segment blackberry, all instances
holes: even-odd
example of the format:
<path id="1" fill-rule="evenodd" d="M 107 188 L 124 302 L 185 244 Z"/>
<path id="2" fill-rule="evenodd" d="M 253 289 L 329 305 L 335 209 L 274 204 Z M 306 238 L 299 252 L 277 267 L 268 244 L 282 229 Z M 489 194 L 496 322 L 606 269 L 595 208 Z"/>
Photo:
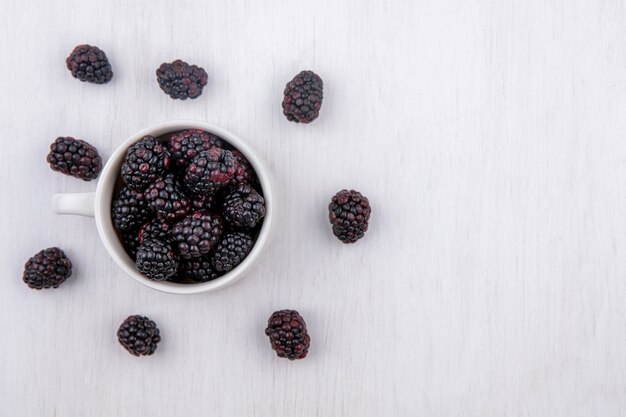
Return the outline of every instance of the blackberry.
<path id="1" fill-rule="evenodd" d="M 118 195 L 113 201 L 111 207 L 111 216 L 114 227 L 119 231 L 126 232 L 136 230 L 148 219 L 149 215 L 148 206 L 142 193 L 132 190 L 125 186 L 120 191 Z"/>
<path id="2" fill-rule="evenodd" d="M 47 157 L 47 161 L 53 170 L 87 181 L 97 178 L 102 168 L 102 160 L 96 148 L 91 145 L 86 141 L 69 137 L 58 137 L 50 146 L 50 151 Z"/>
<path id="3" fill-rule="evenodd" d="M 165 176 L 148 186 L 144 194 L 148 205 L 152 210 L 156 212 L 158 217 L 163 220 L 172 221 L 178 218 L 184 217 L 188 210 L 190 205 L 189 201 L 182 191 L 182 187 L 173 174 L 166 174 Z"/>
<path id="4" fill-rule="evenodd" d="M 251 237 L 245 233 L 237 232 L 231 232 L 233 233 L 226 234 L 217 245 L 210 258 L 211 259 L 211 263 L 215 270 L 222 272 L 227 272 L 233 269 L 241 263 L 245 259 L 252 249 L 254 243 Z"/>
<path id="5" fill-rule="evenodd" d="M 96 46 L 86 45 L 78 45 L 66 59 L 66 66 L 71 72 L 73 76 L 81 81 L 99 84 L 103 84 L 109 82 L 113 76 L 113 71 L 105 53 Z"/>
<path id="6" fill-rule="evenodd" d="M 169 149 L 175 162 L 179 167 L 186 168 L 192 162 L 193 158 L 201 152 L 216 146 L 222 148 L 226 147 L 224 141 L 218 137 L 202 130 L 194 129 L 189 129 L 172 134 L 169 141 Z"/>
<path id="7" fill-rule="evenodd" d="M 56 288 L 66 280 L 72 274 L 72 264 L 61 249 L 56 247 L 52 247 L 40 251 L 27 261 L 24 268 L 23 281 L 32 289 Z"/>
<path id="8" fill-rule="evenodd" d="M 207 282 L 216 279 L 223 275 L 223 273 L 214 270 L 207 258 L 198 258 L 196 259 L 183 260 L 179 263 L 178 276 L 182 279 L 186 278 L 198 282 Z"/>
<path id="9" fill-rule="evenodd" d="M 194 99 L 201 95 L 203 87 L 207 84 L 208 76 L 204 69 L 195 65 L 191 65 L 181 60 L 176 60 L 171 63 L 164 63 L 156 70 L 157 80 L 161 89 L 172 98 L 184 100 L 188 98 Z"/>
<path id="10" fill-rule="evenodd" d="M 269 338 L 272 348 L 280 358 L 287 358 L 291 360 L 302 359 L 306 357 L 310 346 L 310 339 L 305 322 L 301 315 L 295 310 L 281 310 L 273 313 L 268 320 L 267 328 L 265 329 L 265 333 Z"/>
<path id="11" fill-rule="evenodd" d="M 117 332 L 118 341 L 128 352 L 135 356 L 147 355 L 151 355 L 156 351 L 158 343 L 161 341 L 160 332 L 155 322 L 145 316 L 137 315 L 132 315 L 122 322 Z"/>
<path id="12" fill-rule="evenodd" d="M 152 136 L 145 136 L 141 140 L 130 147 L 127 152 L 123 163 L 120 170 L 122 178 L 129 188 L 138 191 L 143 191 L 150 184 L 158 179 L 169 166 L 170 162 L 169 152 Z"/>
<path id="13" fill-rule="evenodd" d="M 186 259 L 193 258 L 197 258 L 208 254 L 209 252 L 219 240 L 223 231 L 223 221 L 219 215 L 202 212 L 194 212 L 173 225 L 171 232 L 172 239 L 181 257 Z"/>
<path id="14" fill-rule="evenodd" d="M 223 214 L 225 218 L 233 227 L 240 228 L 254 228 L 261 220 L 265 215 L 265 203 L 264 198 L 260 195 L 251 187 L 245 184 L 240 184 L 226 196 L 223 206 Z"/>
<path id="15" fill-rule="evenodd" d="M 358 192 L 353 190 L 348 191 L 344 189 L 338 192 L 331 200 L 329 207 L 329 220 L 332 225 L 332 229 L 335 236 L 344 243 L 354 243 L 363 237 L 368 228 L 368 224 L 371 212 L 371 208 L 368 199 Z"/>
<path id="16" fill-rule="evenodd" d="M 168 279 L 173 276 L 176 272 L 178 264 L 171 246 L 167 243 L 155 240 L 146 240 L 138 249 L 136 257 L 136 265 L 140 272 L 148 278 L 157 281 L 163 281 Z"/>
<path id="17" fill-rule="evenodd" d="M 320 77 L 312 71 L 302 71 L 291 80 L 286 86 L 284 90 L 284 96 L 282 104 L 283 112 L 289 121 L 300 123 L 309 123 L 316 119 L 319 115 L 319 111 L 321 107 L 323 99 L 323 83 Z"/>
<path id="18" fill-rule="evenodd" d="M 153 219 L 142 226 L 138 232 L 137 237 L 139 244 L 143 244 L 145 241 L 152 240 L 157 240 L 163 242 L 170 242 L 171 238 L 171 228 L 170 224 L 159 219 Z"/>
<path id="19" fill-rule="evenodd" d="M 245 184 L 252 185 L 257 183 L 258 181 L 256 174 L 250 163 L 244 155 L 240 151 L 233 149 L 231 152 L 235 158 L 236 164 L 236 169 L 233 180 L 233 183 L 238 184 Z"/>
<path id="20" fill-rule="evenodd" d="M 203 151 L 196 156 L 186 170 L 184 179 L 185 185 L 192 193 L 199 195 L 206 195 L 215 193 L 218 190 L 230 184 L 236 170 L 236 161 L 231 151 L 217 147 L 213 147 L 207 151 Z"/>

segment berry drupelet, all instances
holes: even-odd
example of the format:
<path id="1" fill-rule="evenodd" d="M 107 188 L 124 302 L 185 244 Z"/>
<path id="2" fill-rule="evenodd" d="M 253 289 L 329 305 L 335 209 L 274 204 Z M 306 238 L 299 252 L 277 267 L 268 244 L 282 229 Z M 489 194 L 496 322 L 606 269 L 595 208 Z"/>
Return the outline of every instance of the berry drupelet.
<path id="1" fill-rule="evenodd" d="M 269 338 L 272 348 L 280 358 L 287 358 L 291 360 L 302 359 L 306 357 L 310 346 L 310 337 L 307 331 L 306 323 L 300 314 L 294 310 L 283 310 L 275 312 L 270 316 L 265 333 Z"/>
<path id="2" fill-rule="evenodd" d="M 240 232 L 232 232 L 224 236 L 217 245 L 215 249 L 210 255 L 211 264 L 216 271 L 227 272 L 238 266 L 248 255 L 252 249 L 254 242 L 252 238 L 247 234 Z"/>
<path id="3" fill-rule="evenodd" d="M 169 151 L 152 136 L 145 136 L 141 140 L 130 147 L 126 154 L 120 170 L 122 178 L 129 188 L 138 191 L 143 191 L 146 187 L 159 178 L 170 165 L 170 158 Z"/>
<path id="4" fill-rule="evenodd" d="M 161 341 L 160 332 L 155 322 L 145 316 L 137 315 L 132 315 L 122 322 L 117 332 L 118 341 L 128 352 L 135 356 L 144 356 L 151 355 L 156 351 L 158 343 Z"/>
<path id="5" fill-rule="evenodd" d="M 71 275 L 72 269 L 72 264 L 61 249 L 56 247 L 52 247 L 40 251 L 27 261 L 24 268 L 23 281 L 32 289 L 56 288 L 66 280 Z"/>
<path id="6" fill-rule="evenodd" d="M 189 129 L 171 134 L 168 146 L 176 165 L 182 168 L 186 168 L 200 152 L 209 150 L 214 147 L 224 148 L 225 144 L 223 140 L 216 136 L 204 131 L 196 129 Z"/>
<path id="7" fill-rule="evenodd" d="M 125 186 L 120 191 L 118 195 L 114 199 L 111 206 L 111 214 L 113 225 L 116 229 L 122 232 L 127 232 L 137 230 L 149 218 L 148 206 L 143 194 L 140 192 L 134 191 Z"/>
<path id="8" fill-rule="evenodd" d="M 312 71 L 302 71 L 291 80 L 286 86 L 284 90 L 284 96 L 282 104 L 283 112 L 289 121 L 300 123 L 309 123 L 316 119 L 319 115 L 319 111 L 321 107 L 323 99 L 323 83 L 320 77 Z"/>
<path id="9" fill-rule="evenodd" d="M 102 160 L 96 148 L 84 140 L 76 139 L 69 137 L 58 137 L 50 146 L 50 151 L 47 157 L 47 161 L 53 170 L 87 181 L 97 178 L 102 168 Z"/>
<path id="10" fill-rule="evenodd" d="M 181 60 L 176 60 L 171 63 L 164 63 L 156 70 L 157 80 L 161 89 L 172 98 L 184 100 L 188 98 L 194 99 L 201 95 L 203 87 L 207 84 L 208 76 L 204 69 L 195 65 L 191 65 Z"/>
<path id="11" fill-rule="evenodd" d="M 73 76 L 81 81 L 99 84 L 103 84 L 109 82 L 113 76 L 113 71 L 105 53 L 96 46 L 86 45 L 78 45 L 66 59 L 66 66 L 71 72 Z"/>
<path id="12" fill-rule="evenodd" d="M 172 221 L 178 218 L 184 217 L 189 209 L 190 204 L 188 199 L 184 194 L 181 186 L 179 182 L 173 174 L 167 174 L 147 187 L 144 194 L 149 208 L 156 212 L 157 216 L 161 219 L 168 221 Z"/>
<path id="13" fill-rule="evenodd" d="M 227 222 L 232 226 L 236 228 L 254 228 L 262 219 L 265 215 L 265 203 L 264 198 L 260 195 L 251 187 L 245 184 L 240 184 L 225 197 L 223 208 L 223 214 Z"/>
<path id="14" fill-rule="evenodd" d="M 196 259 L 181 260 L 179 264 L 178 273 L 178 277 L 182 279 L 189 279 L 198 282 L 207 282 L 216 279 L 224 274 L 221 272 L 215 271 L 211 265 L 209 260 L 205 258 L 194 258 Z"/>
<path id="15" fill-rule="evenodd" d="M 222 219 L 219 215 L 202 212 L 194 212 L 173 225 L 171 231 L 172 239 L 181 257 L 186 259 L 193 258 L 198 258 L 208 254 L 219 240 L 223 232 L 224 227 Z"/>
<path id="16" fill-rule="evenodd" d="M 178 266 L 177 260 L 170 244 L 156 240 L 146 240 L 138 249 L 136 257 L 136 265 L 140 272 L 148 278 L 157 281 L 164 281 L 174 276 Z"/>
<path id="17" fill-rule="evenodd" d="M 187 168 L 185 173 L 184 182 L 188 190 L 197 195 L 205 195 L 212 194 L 230 184 L 236 172 L 236 161 L 231 151 L 216 147 L 214 147 L 198 154 Z"/>
<path id="18" fill-rule="evenodd" d="M 333 234 L 344 243 L 354 243 L 363 237 L 368 228 L 371 209 L 368 199 L 358 192 L 353 190 L 348 191 L 344 189 L 333 196 L 329 205 L 329 220 L 332 225 Z"/>

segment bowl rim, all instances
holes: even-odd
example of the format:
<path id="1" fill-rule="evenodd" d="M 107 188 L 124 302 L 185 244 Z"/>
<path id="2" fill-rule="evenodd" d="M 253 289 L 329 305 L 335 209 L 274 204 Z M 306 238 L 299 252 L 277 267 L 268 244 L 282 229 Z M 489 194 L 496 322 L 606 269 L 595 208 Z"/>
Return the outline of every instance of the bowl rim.
<path id="1" fill-rule="evenodd" d="M 130 136 L 115 149 L 102 170 L 97 186 L 95 198 L 95 219 L 98 232 L 109 254 L 120 267 L 133 279 L 148 287 L 162 292 L 174 294 L 193 294 L 216 291 L 234 283 L 244 275 L 261 254 L 269 238 L 272 228 L 274 213 L 274 189 L 271 180 L 271 176 L 264 163 L 250 146 L 235 134 L 222 128 L 203 121 L 182 119 L 163 122 L 143 129 Z M 256 173 L 263 191 L 263 195 L 266 203 L 266 214 L 257 239 L 250 253 L 238 266 L 221 277 L 204 283 L 184 284 L 165 281 L 153 281 L 142 275 L 136 268 L 134 263 L 123 247 L 113 227 L 110 210 L 113 193 L 119 174 L 119 169 L 128 148 L 146 135 L 157 137 L 167 133 L 179 131 L 186 129 L 200 129 L 216 135 L 222 138 L 243 154 L 251 164 Z"/>

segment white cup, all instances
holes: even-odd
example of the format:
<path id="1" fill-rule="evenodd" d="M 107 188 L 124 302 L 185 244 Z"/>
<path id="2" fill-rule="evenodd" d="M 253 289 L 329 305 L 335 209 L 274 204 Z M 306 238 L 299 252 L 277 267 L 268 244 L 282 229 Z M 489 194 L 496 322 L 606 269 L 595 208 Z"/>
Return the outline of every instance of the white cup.
<path id="1" fill-rule="evenodd" d="M 198 121 L 179 120 L 166 122 L 143 130 L 133 135 L 117 148 L 107 162 L 100 175 L 95 193 L 66 193 L 53 195 L 52 202 L 53 211 L 60 214 L 70 214 L 94 217 L 99 235 L 105 247 L 115 262 L 130 276 L 137 281 L 153 289 L 174 294 L 189 294 L 215 291 L 231 284 L 240 278 L 258 258 L 267 242 L 272 228 L 275 214 L 274 199 L 274 190 L 269 171 L 251 148 L 236 135 L 210 124 Z M 250 253 L 241 264 L 221 277 L 205 283 L 184 284 L 165 281 L 154 281 L 147 278 L 139 272 L 133 261 L 124 249 L 113 227 L 111 217 L 111 204 L 115 186 L 119 178 L 120 167 L 128 148 L 146 135 L 158 137 L 164 134 L 185 129 L 201 129 L 224 139 L 237 149 L 249 160 L 259 179 L 266 205 L 266 214 L 256 242 Z"/>

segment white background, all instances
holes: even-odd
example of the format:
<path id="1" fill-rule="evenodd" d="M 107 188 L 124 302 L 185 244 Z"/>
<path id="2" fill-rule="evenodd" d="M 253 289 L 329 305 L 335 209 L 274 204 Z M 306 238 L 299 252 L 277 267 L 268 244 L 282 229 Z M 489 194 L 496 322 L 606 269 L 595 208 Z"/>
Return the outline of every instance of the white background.
<path id="1" fill-rule="evenodd" d="M 0 352 L 0 417 L 8 416 L 359 416 L 626 416 L 626 5 L 623 0 L 209 1 L 204 0 L 64 2 L 2 0 L 0 11 L 0 179 L 1 189 Z M 48 144 L 59 134 L 90 140 L 106 158 L 119 143 L 142 128 L 177 117 L 209 121 L 242 136 L 265 158 L 283 188 L 281 226 L 273 244 L 245 279 L 218 293 L 184 297 L 157 293 L 127 278 L 106 254 L 91 219 L 51 214 L 48 203 L 53 192 L 93 191 L 96 186 L 51 171 L 45 162 Z M 344 187 L 360 189 L 374 206 L 371 227 L 364 240 L 353 246 L 342 245 L 331 235 L 325 209 L 332 194 Z M 313 340 L 309 358 L 297 363 L 276 358 L 263 332 L 269 313 L 281 308 L 297 308 L 306 319 Z M 298 125 L 285 120 L 280 107 L 283 85 L 301 69 L 313 69 L 324 78 L 325 96 L 320 118 L 311 125 Z M 34 292 L 21 282 L 23 264 L 36 250 L 59 244 L 75 263 L 73 276 L 57 290 Z M 201 98 L 174 102 L 159 90 L 153 73 L 160 63 L 180 58 L 204 67 L 211 78 Z M 153 357 L 133 358 L 116 343 L 115 332 L 121 320 L 131 313 L 147 314 L 159 323 L 164 339 Z M 93 43 L 106 51 L 115 71 L 113 82 L 93 86 L 73 79 L 63 63 L 66 56 L 79 43 Z"/>

